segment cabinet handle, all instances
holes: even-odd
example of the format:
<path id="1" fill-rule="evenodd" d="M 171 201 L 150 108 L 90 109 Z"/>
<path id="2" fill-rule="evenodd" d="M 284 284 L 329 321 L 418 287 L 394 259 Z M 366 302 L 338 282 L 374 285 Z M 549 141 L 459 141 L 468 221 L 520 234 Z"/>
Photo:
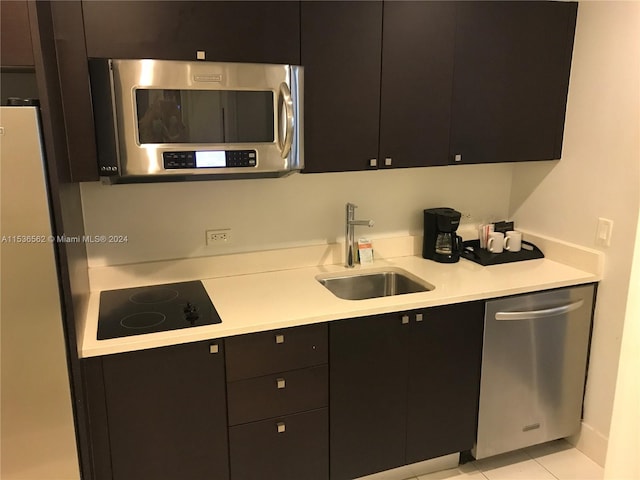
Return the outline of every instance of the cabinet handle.
<path id="1" fill-rule="evenodd" d="M 205 60 L 206 58 L 206 53 L 207 52 L 198 50 L 196 53 L 196 59 L 199 60 Z"/>
<path id="2" fill-rule="evenodd" d="M 409 315 L 402 315 L 401 320 L 403 325 L 404 324 L 408 324 L 409 322 Z"/>
<path id="3" fill-rule="evenodd" d="M 460 154 L 455 154 L 454 157 L 454 161 L 457 162 L 461 162 L 462 160 L 462 155 Z"/>
<path id="4" fill-rule="evenodd" d="M 284 335 L 283 334 L 279 334 L 275 336 L 275 340 L 276 344 L 283 344 L 285 341 Z"/>
<path id="5" fill-rule="evenodd" d="M 276 380 L 277 388 L 280 389 L 284 389 L 286 386 L 286 382 L 284 378 L 277 378 Z"/>
<path id="6" fill-rule="evenodd" d="M 278 433 L 284 433 L 286 430 L 286 426 L 284 422 L 278 422 L 277 424 L 276 422 L 277 432 Z"/>
<path id="7" fill-rule="evenodd" d="M 377 165 L 377 159 L 374 158 L 369 160 L 369 166 L 372 167 L 376 167 Z"/>
<path id="8" fill-rule="evenodd" d="M 423 320 L 423 314 L 421 313 L 417 313 L 415 318 L 416 322 L 422 322 Z"/>
<path id="9" fill-rule="evenodd" d="M 385 166 L 391 166 L 392 164 L 392 158 L 390 157 L 386 157 L 385 160 Z"/>
<path id="10" fill-rule="evenodd" d="M 219 353 L 219 345 L 217 344 L 211 344 L 210 347 L 210 354 L 215 354 Z"/>

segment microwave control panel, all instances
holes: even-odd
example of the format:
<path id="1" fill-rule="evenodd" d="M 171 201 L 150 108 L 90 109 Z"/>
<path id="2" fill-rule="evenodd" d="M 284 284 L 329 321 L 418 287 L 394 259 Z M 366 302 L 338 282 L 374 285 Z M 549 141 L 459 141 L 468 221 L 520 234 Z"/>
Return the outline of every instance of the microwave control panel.
<path id="1" fill-rule="evenodd" d="M 255 150 L 221 150 L 219 151 L 181 151 L 163 152 L 163 163 L 165 169 L 184 169 L 245 167 L 255 167 L 257 164 L 257 154 Z"/>

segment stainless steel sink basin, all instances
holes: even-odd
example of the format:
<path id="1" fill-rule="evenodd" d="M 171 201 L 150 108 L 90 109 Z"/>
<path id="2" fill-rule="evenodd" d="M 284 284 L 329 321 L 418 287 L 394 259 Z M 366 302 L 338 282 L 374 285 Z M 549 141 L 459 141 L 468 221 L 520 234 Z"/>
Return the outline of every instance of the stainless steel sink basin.
<path id="1" fill-rule="evenodd" d="M 402 269 L 391 267 L 379 270 L 372 270 L 343 274 L 329 274 L 317 276 L 316 279 L 336 296 L 343 299 L 352 300 L 358 300 L 429 291 L 435 289 L 433 285 L 423 281 Z"/>

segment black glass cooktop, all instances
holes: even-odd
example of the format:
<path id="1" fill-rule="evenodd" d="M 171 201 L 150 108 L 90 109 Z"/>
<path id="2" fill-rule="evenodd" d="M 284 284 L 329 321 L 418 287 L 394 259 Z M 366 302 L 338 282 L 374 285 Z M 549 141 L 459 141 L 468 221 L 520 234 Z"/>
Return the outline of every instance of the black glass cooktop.
<path id="1" fill-rule="evenodd" d="M 172 330 L 219 323 L 221 320 L 200 280 L 185 282 L 105 291 L 101 292 L 100 299 L 97 340 L 99 340 Z"/>

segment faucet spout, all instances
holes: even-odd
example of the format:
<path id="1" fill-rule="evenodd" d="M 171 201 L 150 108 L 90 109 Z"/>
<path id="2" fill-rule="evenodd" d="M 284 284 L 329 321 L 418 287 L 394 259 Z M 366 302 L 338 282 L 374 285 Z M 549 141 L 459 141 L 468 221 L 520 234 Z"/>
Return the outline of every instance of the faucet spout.
<path id="1" fill-rule="evenodd" d="M 355 220 L 355 210 L 358 206 L 352 203 L 346 203 L 346 210 L 345 233 L 345 267 L 349 268 L 353 268 L 355 264 L 355 252 L 356 248 L 355 241 L 355 226 L 366 226 L 371 227 L 375 224 L 373 220 Z"/>

